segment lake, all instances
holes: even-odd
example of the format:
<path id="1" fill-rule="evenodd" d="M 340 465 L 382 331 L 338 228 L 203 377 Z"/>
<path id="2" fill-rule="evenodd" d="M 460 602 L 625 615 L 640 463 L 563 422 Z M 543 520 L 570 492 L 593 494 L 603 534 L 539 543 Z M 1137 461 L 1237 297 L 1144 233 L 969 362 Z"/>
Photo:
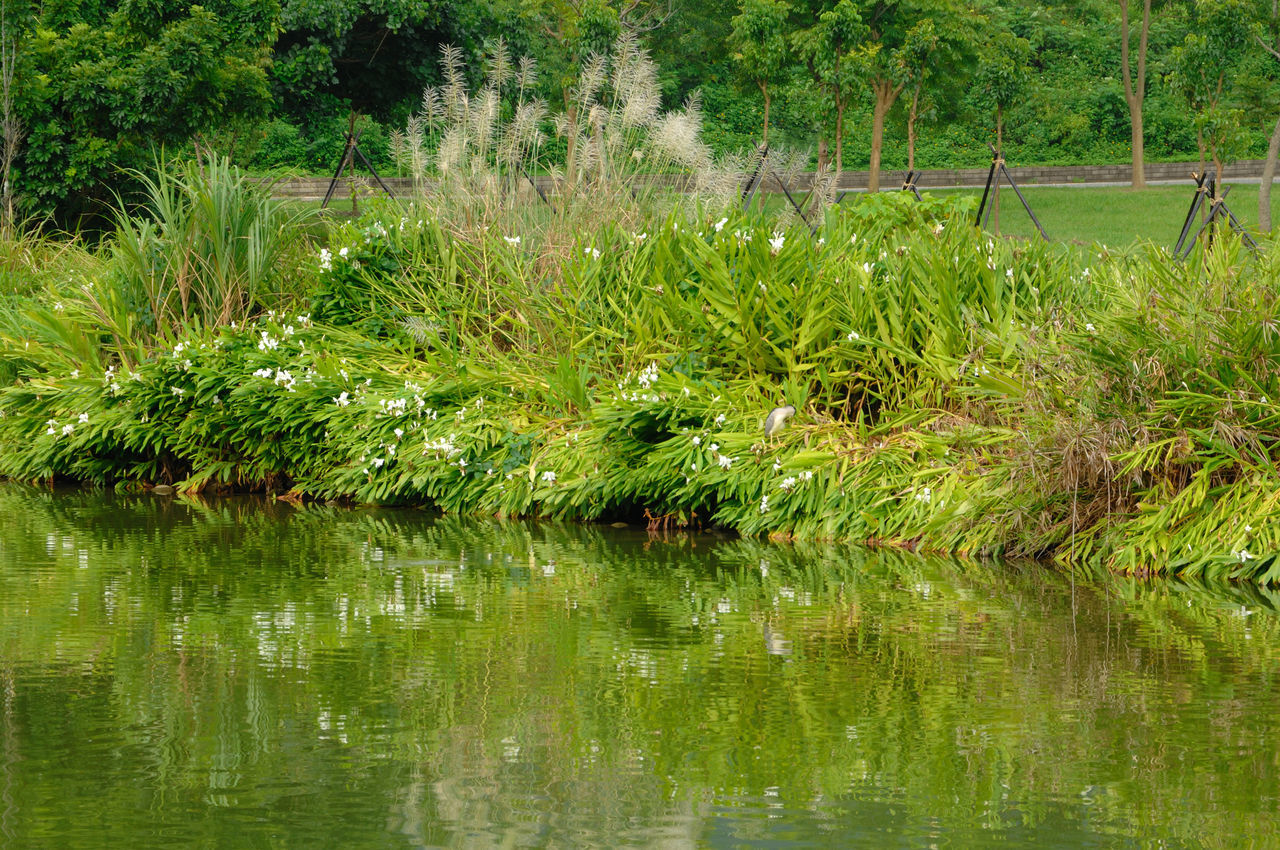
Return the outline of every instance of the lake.
<path id="1" fill-rule="evenodd" d="M 644 529 L 474 520 L 412 511 L 293 505 L 246 499 L 206 501 L 0 485 L 0 847 L 392 848 L 437 847 L 1280 847 L 1280 592 L 1252 587 L 1073 576 L 1046 564 L 982 564 L 842 546 L 772 543 L 706 534 L 648 534 Z"/>

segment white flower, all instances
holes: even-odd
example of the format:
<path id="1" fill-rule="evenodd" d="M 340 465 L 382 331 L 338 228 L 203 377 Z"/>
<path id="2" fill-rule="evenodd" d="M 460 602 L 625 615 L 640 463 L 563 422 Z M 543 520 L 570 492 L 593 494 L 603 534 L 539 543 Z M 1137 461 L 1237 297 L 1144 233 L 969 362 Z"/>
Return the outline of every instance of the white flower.
<path id="1" fill-rule="evenodd" d="M 62 427 L 61 431 L 62 435 L 66 436 L 71 434 L 75 429 L 74 425 L 68 423 Z"/>
<path id="2" fill-rule="evenodd" d="M 728 218 L 724 217 L 714 224 L 714 228 L 715 232 L 719 233 L 728 222 Z"/>
<path id="3" fill-rule="evenodd" d="M 273 350 L 278 347 L 279 341 L 270 336 L 270 334 L 266 331 L 262 331 L 260 339 L 258 344 L 258 348 L 263 351 Z"/>
<path id="4" fill-rule="evenodd" d="M 1013 279 L 1014 275 L 1013 269 L 1009 268 L 1011 269 L 1006 269 L 1006 277 L 1009 279 Z"/>
<path id="5" fill-rule="evenodd" d="M 521 236 L 507 237 L 504 236 L 503 239 L 506 243 L 513 246 L 517 246 L 521 244 Z"/>
<path id="6" fill-rule="evenodd" d="M 404 430 L 399 428 L 394 429 L 394 433 L 397 439 L 403 438 Z"/>
<path id="7" fill-rule="evenodd" d="M 719 448 L 718 443 L 711 443 L 709 446 L 709 450 L 713 453 L 717 453 Z"/>
<path id="8" fill-rule="evenodd" d="M 762 513 L 766 513 L 769 508 L 769 503 L 768 494 L 762 496 L 759 510 Z"/>
<path id="9" fill-rule="evenodd" d="M 775 460 L 772 466 L 773 471 L 777 472 L 782 469 L 782 464 L 780 460 Z"/>
<path id="10" fill-rule="evenodd" d="M 600 250 L 593 248 L 584 249 L 584 256 L 590 256 L 594 260 L 598 260 L 600 256 Z"/>
<path id="11" fill-rule="evenodd" d="M 757 280 L 757 284 L 759 288 L 762 293 L 767 292 L 767 288 L 763 281 Z"/>
<path id="12" fill-rule="evenodd" d="M 1241 548 L 1238 552 L 1232 552 L 1233 556 L 1237 558 L 1242 563 L 1254 558 L 1255 556 L 1247 551 L 1245 548 Z"/>
<path id="13" fill-rule="evenodd" d="M 717 458 L 717 462 L 720 466 L 722 468 L 727 470 L 730 469 L 735 459 L 725 455 L 719 455 Z"/>
<path id="14" fill-rule="evenodd" d="M 552 484 L 556 481 L 557 477 L 555 472 L 549 470 L 542 473 L 541 478 L 542 481 L 548 484 Z"/>
<path id="15" fill-rule="evenodd" d="M 699 446 L 701 442 L 700 437 L 695 435 L 692 439 L 693 446 Z"/>
<path id="16" fill-rule="evenodd" d="M 89 424 L 89 415 L 86 413 L 81 413 L 78 418 L 79 423 L 84 424 Z"/>
<path id="17" fill-rule="evenodd" d="M 850 240 L 850 244 L 855 244 L 857 240 L 857 234 L 855 233 L 856 234 L 852 234 Z"/>
<path id="18" fill-rule="evenodd" d="M 714 418 L 714 424 L 718 426 L 725 423 L 727 418 L 726 414 L 721 413 Z"/>
<path id="19" fill-rule="evenodd" d="M 175 386 L 170 388 L 173 395 L 177 397 L 181 397 L 185 395 L 185 389 Z"/>
<path id="20" fill-rule="evenodd" d="M 850 331 L 847 336 L 847 340 L 852 342 L 860 339 L 860 335 L 855 331 Z"/>
<path id="21" fill-rule="evenodd" d="M 779 488 L 785 492 L 791 491 L 797 485 L 797 479 L 793 476 L 788 476 L 779 484 Z"/>
<path id="22" fill-rule="evenodd" d="M 338 397 L 334 397 L 333 400 L 336 405 L 340 407 L 344 407 L 349 406 L 350 402 L 349 393 L 344 390 Z"/>
<path id="23" fill-rule="evenodd" d="M 383 458 L 374 458 L 372 463 L 375 468 L 380 468 L 384 465 L 385 461 Z"/>
<path id="24" fill-rule="evenodd" d="M 347 247 L 344 247 L 339 250 L 339 256 L 345 259 L 348 255 L 349 251 Z"/>
<path id="25" fill-rule="evenodd" d="M 769 242 L 771 254 L 775 255 L 779 253 L 783 246 L 785 241 L 785 236 L 781 233 L 775 232 Z"/>
<path id="26" fill-rule="evenodd" d="M 927 503 L 931 502 L 932 496 L 931 488 L 925 487 L 915 495 L 915 500 Z"/>
<path id="27" fill-rule="evenodd" d="M 934 236 L 940 236 L 946 227 L 944 225 L 941 221 L 934 226 L 933 230 Z"/>
<path id="28" fill-rule="evenodd" d="M 47 426 L 46 434 L 56 436 L 57 420 L 51 419 L 46 421 Z"/>
<path id="29" fill-rule="evenodd" d="M 1095 326 L 1091 323 L 1086 323 L 1085 327 L 1086 331 L 1091 333 L 1095 332 Z"/>
<path id="30" fill-rule="evenodd" d="M 254 371 L 253 376 L 261 378 L 271 378 L 273 374 L 271 370 L 267 368 L 263 368 Z"/>

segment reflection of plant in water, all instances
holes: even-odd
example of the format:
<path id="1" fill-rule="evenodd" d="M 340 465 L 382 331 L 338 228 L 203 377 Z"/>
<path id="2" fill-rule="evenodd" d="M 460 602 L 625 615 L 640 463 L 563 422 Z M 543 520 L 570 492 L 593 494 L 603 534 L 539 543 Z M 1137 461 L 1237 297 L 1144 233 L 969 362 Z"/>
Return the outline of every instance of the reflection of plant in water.
<path id="1" fill-rule="evenodd" d="M 684 535 L 656 541 L 639 532 L 555 524 L 489 523 L 395 511 L 354 511 L 253 501 L 178 501 L 3 487 L 0 491 L 0 651 L 30 713 L 65 704 L 65 723 L 38 740 L 21 733 L 25 757 L 34 765 L 57 743 L 99 728 L 88 703 L 112 713 L 121 750 L 143 754 L 176 799 L 272 802 L 269 779 L 287 774 L 309 784 L 343 783 L 395 801 L 397 816 L 436 845 L 467 825 L 533 818 L 568 841 L 547 811 L 599 813 L 584 835 L 642 836 L 635 824 L 666 817 L 697 833 L 716 797 L 769 795 L 812 814 L 848 796 L 897 796 L 899 810 L 964 826 L 1006 828 L 1056 817 L 1055 802 L 1097 785 L 1094 815 L 1127 834 L 1147 823 L 1181 836 L 1221 811 L 1213 799 L 1246 799 L 1277 778 L 1275 763 L 1240 747 L 1272 733 L 1276 685 L 1267 680 L 1280 639 L 1274 598 L 1249 590 L 1127 583 L 1071 587 L 1069 578 L 831 545 L 785 545 Z M 1212 749 L 1241 753 L 1210 791 L 1183 774 Z M 100 801 L 126 808 L 124 784 Z M 88 702 L 57 702 L 76 692 L 94 695 Z"/>

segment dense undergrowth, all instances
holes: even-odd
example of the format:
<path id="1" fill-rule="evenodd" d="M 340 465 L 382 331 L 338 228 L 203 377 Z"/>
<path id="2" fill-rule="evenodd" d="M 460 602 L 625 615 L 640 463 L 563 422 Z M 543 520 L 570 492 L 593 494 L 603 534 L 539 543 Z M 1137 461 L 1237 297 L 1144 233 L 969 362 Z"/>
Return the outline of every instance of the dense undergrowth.
<path id="1" fill-rule="evenodd" d="M 583 227 L 572 249 L 536 216 L 518 233 L 510 216 L 461 224 L 410 206 L 377 206 L 358 221 L 331 225 L 324 246 L 304 244 L 314 224 L 290 220 L 231 172 L 195 168 L 161 179 L 150 207 L 122 216 L 117 237 L 93 251 L 33 237 L 4 247 L 7 307 L 0 344 L 0 474 L 19 480 L 270 490 L 290 497 L 430 505 L 446 511 L 724 527 L 744 533 L 860 541 L 961 553 L 1050 557 L 1130 572 L 1280 580 L 1280 320 L 1273 252 L 1249 255 L 1227 240 L 1178 264 L 1161 250 L 1115 254 L 996 239 L 973 229 L 957 204 L 887 193 L 831 210 L 817 227 L 685 204 L 625 227 L 605 218 Z M 761 426 L 771 407 L 795 405 L 791 426 L 767 439 Z"/>

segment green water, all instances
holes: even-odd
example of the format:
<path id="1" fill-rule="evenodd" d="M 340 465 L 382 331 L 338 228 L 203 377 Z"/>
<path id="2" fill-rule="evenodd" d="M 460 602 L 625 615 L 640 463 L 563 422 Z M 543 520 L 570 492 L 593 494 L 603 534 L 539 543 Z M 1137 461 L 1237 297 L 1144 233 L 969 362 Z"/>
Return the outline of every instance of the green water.
<path id="1" fill-rule="evenodd" d="M 1280 847 L 1280 622 L 1277 596 L 1246 587 L 1211 588 L 1126 581 L 1080 584 L 1043 567 L 973 566 L 903 554 L 689 536 L 652 537 L 640 530 L 438 519 L 419 513 L 47 492 L 0 485 L 0 846 L 7 847 L 752 847 Z"/>

